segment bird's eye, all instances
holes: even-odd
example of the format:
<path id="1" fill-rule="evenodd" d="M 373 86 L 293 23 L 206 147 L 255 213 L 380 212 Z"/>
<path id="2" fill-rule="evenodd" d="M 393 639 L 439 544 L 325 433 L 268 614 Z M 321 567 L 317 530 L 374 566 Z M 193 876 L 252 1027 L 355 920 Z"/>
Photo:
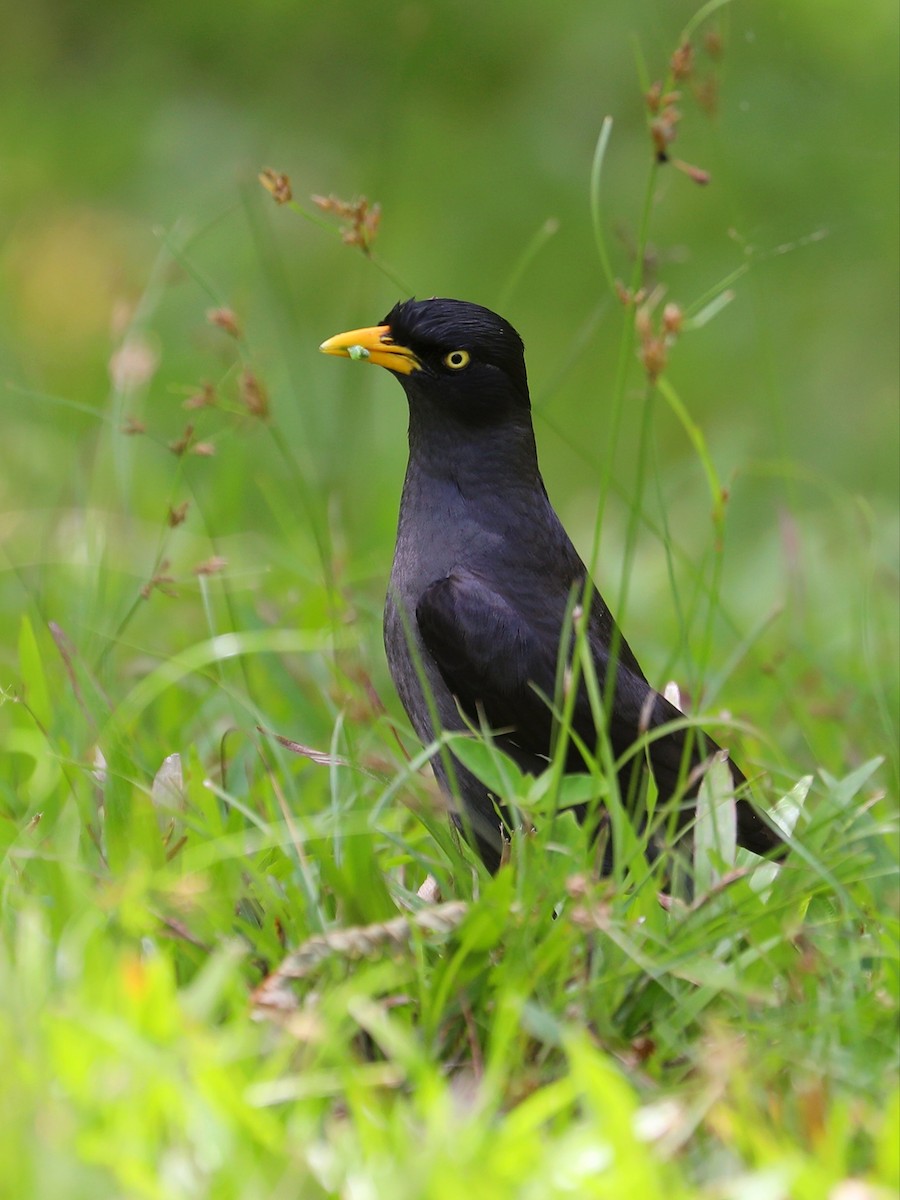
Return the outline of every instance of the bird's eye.
<path id="1" fill-rule="evenodd" d="M 458 370 L 467 366 L 470 360 L 470 355 L 466 350 L 458 349 L 451 352 L 444 356 L 443 361 L 444 365 L 454 370 Z"/>

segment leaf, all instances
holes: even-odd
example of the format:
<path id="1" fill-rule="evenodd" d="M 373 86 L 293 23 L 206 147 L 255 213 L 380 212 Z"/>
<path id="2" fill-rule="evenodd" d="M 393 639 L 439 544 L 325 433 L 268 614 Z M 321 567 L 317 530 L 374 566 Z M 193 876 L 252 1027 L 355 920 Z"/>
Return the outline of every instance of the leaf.
<path id="1" fill-rule="evenodd" d="M 173 753 L 166 757 L 157 771 L 151 786 L 151 798 L 155 807 L 163 809 L 166 816 L 170 815 L 173 810 L 181 809 L 184 804 L 184 780 L 180 753 Z"/>
<path id="2" fill-rule="evenodd" d="M 775 807 L 773 814 L 779 827 L 789 835 L 793 833 L 813 781 L 813 776 L 808 775 L 801 778 L 789 792 L 779 800 Z"/>
<path id="3" fill-rule="evenodd" d="M 25 689 L 25 701 L 37 720 L 45 731 L 50 727 L 52 720 L 52 709 L 49 691 L 40 650 L 31 621 L 27 615 L 23 615 L 20 625 L 18 644 L 18 655 L 21 674 Z"/>
<path id="4" fill-rule="evenodd" d="M 821 775 L 837 803 L 841 806 L 848 805 L 872 775 L 884 763 L 884 758 L 880 756 L 869 760 L 840 780 L 836 779 L 823 769 Z"/>
<path id="5" fill-rule="evenodd" d="M 716 755 L 701 784 L 697 800 L 694 836 L 694 863 L 696 892 L 699 896 L 710 890 L 722 876 L 718 863 L 730 870 L 734 865 L 736 852 L 736 810 L 733 778 L 727 764 L 727 753 L 721 750 Z"/>
<path id="6" fill-rule="evenodd" d="M 554 808 L 560 811 L 579 805 L 597 803 L 602 806 L 604 797 L 608 796 L 609 788 L 606 780 L 586 773 L 573 773 L 564 775 L 558 779 L 556 802 Z M 536 803 L 542 802 L 553 784 L 557 784 L 557 773 L 551 768 L 538 775 L 530 784 L 528 799 Z"/>
<path id="7" fill-rule="evenodd" d="M 513 802 L 528 795 L 530 783 L 514 762 L 487 738 L 460 735 L 452 737 L 449 742 L 453 755 L 492 792 L 501 800 Z"/>
<path id="8" fill-rule="evenodd" d="M 778 801 L 772 813 L 776 823 L 786 834 L 791 835 L 798 821 L 813 780 L 812 774 L 802 777 L 789 792 Z M 779 864 L 772 862 L 767 862 L 760 865 L 753 873 L 750 883 L 751 889 L 760 895 L 764 902 L 768 901 L 770 894 L 767 890 L 777 877 L 780 870 Z"/>

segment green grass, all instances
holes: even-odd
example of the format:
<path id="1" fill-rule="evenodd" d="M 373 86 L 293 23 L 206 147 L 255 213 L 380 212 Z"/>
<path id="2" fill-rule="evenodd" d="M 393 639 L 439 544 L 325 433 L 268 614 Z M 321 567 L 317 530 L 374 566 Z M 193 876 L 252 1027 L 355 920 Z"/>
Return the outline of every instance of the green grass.
<path id="1" fill-rule="evenodd" d="M 514 839 L 510 863 L 491 880 L 452 841 L 415 766 L 402 764 L 385 720 L 367 712 L 364 691 L 342 684 L 344 718 L 334 721 L 333 751 L 348 749 L 366 768 L 309 762 L 255 733 L 255 721 L 279 726 L 300 709 L 309 682 L 278 668 L 286 650 L 326 657 L 275 628 L 245 642 L 260 689 L 281 699 L 260 710 L 217 656 L 241 650 L 241 632 L 198 644 L 110 702 L 79 660 L 67 663 L 25 619 L 18 700 L 7 701 L 14 769 L 6 795 L 2 960 L 3 1157 L 8 1195 L 263 1196 L 368 1194 L 405 1196 L 512 1195 L 824 1196 L 849 1176 L 891 1187 L 897 1174 L 896 1026 L 898 969 L 895 861 L 871 762 L 839 779 L 822 774 L 802 809 L 793 854 L 775 879 L 720 868 L 692 904 L 659 905 L 659 872 L 630 856 L 618 884 L 596 878 L 582 831 L 566 818 Z M 430 871 L 455 907 L 450 921 L 415 919 L 416 889 Z M 251 991 L 288 956 L 286 980 L 253 1021 Z M 92 766 L 86 747 L 98 733 L 107 767 Z M 172 749 L 182 753 L 181 770 L 152 772 Z M 539 786 L 519 784 L 524 808 L 539 806 Z M 288 951 L 318 946 L 298 970 Z"/>
<path id="2" fill-rule="evenodd" d="M 534 224 L 506 253 L 494 293 L 532 313 L 529 353 L 538 436 L 551 490 L 653 681 L 678 678 L 703 726 L 723 731 L 763 801 L 795 820 L 788 860 L 779 872 L 731 846 L 711 807 L 699 819 L 694 899 L 659 900 L 670 858 L 647 865 L 643 839 L 617 811 L 615 876 L 597 877 L 595 850 L 571 818 L 550 816 L 580 786 L 555 770 L 531 781 L 476 740 L 460 748 L 475 770 L 501 782 L 535 832 L 514 836 L 508 863 L 491 879 L 452 834 L 426 763 L 392 694 L 379 641 L 401 459 L 402 421 L 371 414 L 401 400 L 377 371 L 315 359 L 315 345 L 337 328 L 377 319 L 394 287 L 371 263 L 314 228 L 299 255 L 317 281 L 359 273 L 338 325 L 314 325 L 281 249 L 301 223 L 254 191 L 230 192 L 226 217 L 166 232 L 114 339 L 132 369 L 107 378 L 104 349 L 68 348 L 75 386 L 55 361 L 6 373 L 10 489 L 4 520 L 0 729 L 0 1194 L 18 1197 L 285 1197 L 626 1197 L 717 1200 L 881 1200 L 900 1186 L 896 524 L 881 476 L 862 488 L 866 460 L 825 403 L 818 429 L 782 400 L 795 361 L 779 342 L 780 314 L 796 330 L 808 291 L 779 292 L 761 249 L 707 254 L 701 217 L 691 226 L 698 287 L 684 298 L 685 324 L 655 382 L 644 368 L 674 283 L 642 326 L 607 285 L 619 274 L 637 292 L 661 226 L 677 228 L 695 184 L 653 165 L 631 199 L 638 232 L 628 255 L 614 234 L 619 125 L 605 126 L 590 175 L 564 322 L 547 309 L 540 264 L 567 261 L 554 225 Z M 759 408 L 701 404 L 702 361 L 752 363 Z M 103 241 L 91 222 L 69 226 L 64 243 L 81 279 Z M 733 290 L 757 306 L 736 335 L 723 312 Z M 205 316 L 232 301 L 238 312 L 236 337 Z M 182 408 L 209 381 L 215 404 Z M 431 875 L 441 903 L 424 903 L 417 891 Z M 761 444 L 739 430 L 760 425 L 774 436 Z M 857 452 L 843 476 L 826 465 Z M 591 349 L 607 346 L 601 380 Z"/>

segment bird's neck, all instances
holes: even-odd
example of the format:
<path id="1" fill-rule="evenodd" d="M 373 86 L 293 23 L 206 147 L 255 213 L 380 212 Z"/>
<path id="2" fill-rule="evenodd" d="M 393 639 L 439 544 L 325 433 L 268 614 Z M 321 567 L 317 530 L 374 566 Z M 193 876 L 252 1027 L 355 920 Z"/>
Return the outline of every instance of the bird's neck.
<path id="1" fill-rule="evenodd" d="M 538 464 L 534 435 L 529 418 L 515 423 L 506 420 L 500 425 L 485 425 L 478 428 L 451 426 L 450 419 L 436 420 L 434 412 L 421 418 L 413 408 L 410 413 L 407 488 L 429 481 L 451 485 L 466 499 L 475 500 L 487 494 L 511 497 L 517 494 L 530 494 L 537 488 L 543 490 Z"/>

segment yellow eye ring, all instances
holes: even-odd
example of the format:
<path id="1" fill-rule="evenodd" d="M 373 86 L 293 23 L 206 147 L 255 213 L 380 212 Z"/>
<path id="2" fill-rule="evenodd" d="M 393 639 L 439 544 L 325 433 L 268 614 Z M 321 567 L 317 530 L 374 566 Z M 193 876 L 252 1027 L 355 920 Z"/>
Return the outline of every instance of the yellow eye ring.
<path id="1" fill-rule="evenodd" d="M 444 356 L 443 361 L 444 365 L 453 370 L 458 370 L 467 366 L 470 361 L 470 354 L 465 350 L 461 349 L 457 349 Z"/>

